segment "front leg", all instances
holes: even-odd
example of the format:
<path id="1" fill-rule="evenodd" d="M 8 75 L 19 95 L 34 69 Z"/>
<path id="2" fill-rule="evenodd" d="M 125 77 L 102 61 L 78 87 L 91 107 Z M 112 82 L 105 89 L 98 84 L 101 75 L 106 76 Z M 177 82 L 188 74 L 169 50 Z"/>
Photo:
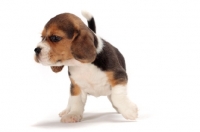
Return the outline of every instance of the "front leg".
<path id="1" fill-rule="evenodd" d="M 61 117 L 69 113 L 70 112 L 71 104 L 71 100 L 70 102 L 71 97 L 71 93 L 70 96 L 68 100 L 67 108 L 63 110 L 63 111 L 59 113 L 60 118 Z"/>
<path id="2" fill-rule="evenodd" d="M 67 109 L 62 112 L 59 114 L 61 118 L 61 122 L 65 123 L 69 123 L 80 122 L 82 118 L 83 113 L 85 104 L 87 97 L 86 93 L 82 92 L 79 86 L 71 79 L 71 93 L 68 103 Z"/>
<path id="3" fill-rule="evenodd" d="M 127 96 L 127 93 L 126 86 L 122 85 L 117 85 L 113 87 L 112 86 L 111 100 L 114 106 L 117 108 L 118 112 L 122 114 L 124 118 L 132 120 L 135 120 L 136 119 L 138 115 L 137 110 L 137 106 L 133 103 L 131 102 Z"/>

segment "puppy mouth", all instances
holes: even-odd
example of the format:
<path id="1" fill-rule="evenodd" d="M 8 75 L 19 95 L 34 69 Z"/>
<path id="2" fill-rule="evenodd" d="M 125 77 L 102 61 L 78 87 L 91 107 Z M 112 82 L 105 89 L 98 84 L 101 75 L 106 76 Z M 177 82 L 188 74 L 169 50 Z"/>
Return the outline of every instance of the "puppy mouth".
<path id="1" fill-rule="evenodd" d="M 36 62 L 41 64 L 45 66 L 51 66 L 52 64 L 47 56 L 43 56 L 39 55 L 36 54 L 34 58 Z"/>
<path id="2" fill-rule="evenodd" d="M 39 63 L 39 59 L 38 55 L 36 55 L 35 54 L 34 59 L 37 63 Z"/>
<path id="3" fill-rule="evenodd" d="M 61 60 L 57 60 L 56 63 L 61 63 L 63 61 Z"/>

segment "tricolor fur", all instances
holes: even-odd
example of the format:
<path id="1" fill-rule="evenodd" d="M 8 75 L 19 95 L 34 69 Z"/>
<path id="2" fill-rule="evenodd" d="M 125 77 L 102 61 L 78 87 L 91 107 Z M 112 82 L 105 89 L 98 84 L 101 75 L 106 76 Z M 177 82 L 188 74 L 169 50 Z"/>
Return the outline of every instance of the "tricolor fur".
<path id="1" fill-rule="evenodd" d="M 103 39 L 95 34 L 96 30 L 94 18 L 87 12 L 82 12 L 83 16 L 87 19 L 89 28 L 81 21 L 81 19 L 74 15 L 69 13 L 60 14 L 50 19 L 45 26 L 42 32 L 42 40 L 35 49 L 35 58 L 36 62 L 40 63 L 47 66 L 51 66 L 52 71 L 56 72 L 60 72 L 64 66 L 68 66 L 68 74 L 71 82 L 70 91 L 71 95 L 70 95 L 67 108 L 62 112 L 60 114 L 61 122 L 76 122 L 81 121 L 88 93 L 89 95 L 97 96 L 107 96 L 114 108 L 120 113 L 127 119 L 134 120 L 137 116 L 137 109 L 136 105 L 129 100 L 127 96 L 127 92 L 126 88 L 128 80 L 124 58 L 117 48 L 116 48 L 108 42 Z"/>

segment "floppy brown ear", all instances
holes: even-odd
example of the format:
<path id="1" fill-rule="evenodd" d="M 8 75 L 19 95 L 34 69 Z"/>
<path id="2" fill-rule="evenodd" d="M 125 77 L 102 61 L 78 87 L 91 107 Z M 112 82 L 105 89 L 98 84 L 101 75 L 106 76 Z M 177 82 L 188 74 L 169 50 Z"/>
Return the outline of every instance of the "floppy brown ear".
<path id="1" fill-rule="evenodd" d="M 71 50 L 72 54 L 76 60 L 81 61 L 79 62 L 86 63 L 93 62 L 95 60 L 96 56 L 97 52 L 96 54 L 96 49 L 94 43 L 94 37 L 92 33 L 93 32 L 91 32 L 87 30 L 81 30 L 75 38 L 72 43 Z"/>
<path id="2" fill-rule="evenodd" d="M 52 71 L 56 73 L 61 71 L 62 70 L 64 66 L 51 66 Z"/>

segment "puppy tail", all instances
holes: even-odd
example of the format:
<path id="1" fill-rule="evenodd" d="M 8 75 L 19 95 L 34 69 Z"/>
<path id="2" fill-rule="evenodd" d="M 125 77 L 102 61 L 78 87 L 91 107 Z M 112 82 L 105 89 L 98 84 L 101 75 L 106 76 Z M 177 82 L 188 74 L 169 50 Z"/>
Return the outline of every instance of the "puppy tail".
<path id="1" fill-rule="evenodd" d="M 94 18 L 90 13 L 86 11 L 83 11 L 81 12 L 83 16 L 87 19 L 89 29 L 90 28 L 95 34 L 96 32 L 96 27 Z"/>

